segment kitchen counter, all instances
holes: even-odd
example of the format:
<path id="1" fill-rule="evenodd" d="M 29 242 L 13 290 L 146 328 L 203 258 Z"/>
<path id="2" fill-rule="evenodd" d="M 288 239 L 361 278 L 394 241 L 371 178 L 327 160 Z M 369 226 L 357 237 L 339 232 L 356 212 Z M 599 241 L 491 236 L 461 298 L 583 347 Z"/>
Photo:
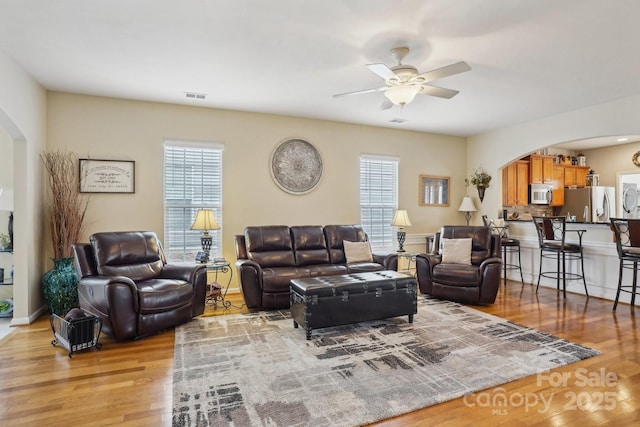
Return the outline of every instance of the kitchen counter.
<path id="1" fill-rule="evenodd" d="M 567 224 L 567 229 L 577 229 L 586 230 L 582 237 L 585 273 L 589 294 L 593 296 L 613 300 L 617 289 L 619 262 L 613 235 L 608 223 L 594 223 L 576 222 Z M 531 220 L 510 220 L 506 222 L 509 226 L 509 236 L 520 240 L 522 267 L 525 282 L 531 283 L 535 286 L 538 280 L 540 257 L 539 243 L 535 227 Z M 566 290 L 584 295 L 584 289 L 581 281 L 568 281 Z M 541 278 L 540 286 L 556 288 L 555 280 Z M 578 238 L 577 233 L 569 233 L 566 241 L 577 242 Z M 509 279 L 519 281 L 519 276 L 509 274 Z M 577 267 L 575 263 L 570 263 L 569 271 Z M 549 260 L 544 260 L 545 268 L 549 266 Z M 628 303 L 628 298 L 623 302 Z M 568 294 L 567 299 L 572 298 Z"/>

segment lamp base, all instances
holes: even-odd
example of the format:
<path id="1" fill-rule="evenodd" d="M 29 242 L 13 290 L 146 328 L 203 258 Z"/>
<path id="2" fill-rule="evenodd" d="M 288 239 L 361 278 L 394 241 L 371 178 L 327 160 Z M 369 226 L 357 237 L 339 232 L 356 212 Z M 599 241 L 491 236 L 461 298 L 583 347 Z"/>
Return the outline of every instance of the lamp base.
<path id="1" fill-rule="evenodd" d="M 398 249 L 397 252 L 405 252 L 403 245 L 405 241 L 406 236 L 406 232 L 402 231 L 398 231 L 397 234 L 398 245 Z"/>
<path id="2" fill-rule="evenodd" d="M 205 255 L 201 260 L 201 263 L 205 264 L 209 261 L 210 257 L 210 251 L 212 244 L 212 237 L 207 233 L 207 234 L 202 236 L 201 239 L 201 245 Z"/>
<path id="3" fill-rule="evenodd" d="M 468 210 L 465 215 L 466 223 L 467 221 L 467 226 L 469 226 L 470 220 L 471 218 L 471 214 Z"/>

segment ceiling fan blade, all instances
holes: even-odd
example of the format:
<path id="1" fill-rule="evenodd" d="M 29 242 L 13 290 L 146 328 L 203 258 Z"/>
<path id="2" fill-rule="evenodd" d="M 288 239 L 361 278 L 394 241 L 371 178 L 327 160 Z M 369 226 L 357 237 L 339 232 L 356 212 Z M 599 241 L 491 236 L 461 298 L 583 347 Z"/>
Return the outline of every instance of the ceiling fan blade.
<path id="1" fill-rule="evenodd" d="M 368 64 L 366 65 L 368 69 L 379 76 L 385 80 L 394 79 L 398 80 L 396 75 L 387 65 L 380 63 L 374 64 Z"/>
<path id="2" fill-rule="evenodd" d="M 420 74 L 413 79 L 423 78 L 425 82 L 428 82 L 446 77 L 464 72 L 471 70 L 471 68 L 465 61 L 460 61 L 460 62 L 446 66 L 430 71 Z"/>
<path id="3" fill-rule="evenodd" d="M 380 106 L 380 110 L 387 110 L 393 107 L 394 104 L 387 98 L 385 97 L 384 101 L 383 102 Z"/>
<path id="4" fill-rule="evenodd" d="M 333 95 L 334 98 L 337 98 L 347 96 L 362 94 L 376 92 L 382 91 L 387 89 L 388 87 L 384 86 L 386 87 L 374 88 L 376 89 L 370 89 L 352 92 Z"/>
<path id="5" fill-rule="evenodd" d="M 418 94 L 434 96 L 442 98 L 449 99 L 453 97 L 459 93 L 459 91 L 428 85 L 423 85 L 421 90 Z"/>

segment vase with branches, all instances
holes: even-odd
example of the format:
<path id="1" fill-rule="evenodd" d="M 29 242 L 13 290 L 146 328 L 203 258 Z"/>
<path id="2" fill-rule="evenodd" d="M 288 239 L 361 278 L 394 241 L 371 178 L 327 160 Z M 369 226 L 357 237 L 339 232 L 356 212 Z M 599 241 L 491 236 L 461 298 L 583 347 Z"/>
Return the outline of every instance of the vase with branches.
<path id="1" fill-rule="evenodd" d="M 472 174 L 470 180 L 471 184 L 477 188 L 480 200 L 483 201 L 486 188 L 489 188 L 492 177 L 482 168 L 477 168 Z"/>
<path id="2" fill-rule="evenodd" d="M 44 296 L 51 313 L 62 315 L 66 314 L 70 309 L 78 306 L 78 280 L 73 263 L 72 244 L 78 242 L 82 233 L 85 214 L 88 206 L 88 201 L 82 197 L 78 190 L 76 172 L 77 157 L 73 154 L 59 151 L 49 151 L 43 153 L 41 157 L 46 172 L 49 192 L 46 199 L 45 207 L 49 220 L 49 224 L 52 243 L 54 268 L 43 275 L 42 283 Z"/>

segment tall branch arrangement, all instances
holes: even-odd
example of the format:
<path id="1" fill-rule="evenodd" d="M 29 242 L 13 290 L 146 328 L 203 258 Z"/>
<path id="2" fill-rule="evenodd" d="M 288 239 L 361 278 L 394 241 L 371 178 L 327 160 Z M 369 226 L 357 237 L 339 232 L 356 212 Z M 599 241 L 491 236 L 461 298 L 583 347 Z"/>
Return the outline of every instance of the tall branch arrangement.
<path id="1" fill-rule="evenodd" d="M 83 223 L 88 203 L 79 193 L 75 172 L 76 156 L 71 153 L 65 153 L 58 151 L 44 152 L 41 157 L 48 176 L 48 181 L 50 192 L 46 205 L 50 220 L 51 235 L 53 246 L 54 259 L 67 258 L 73 256 L 71 245 L 79 241 L 83 227 Z"/>

